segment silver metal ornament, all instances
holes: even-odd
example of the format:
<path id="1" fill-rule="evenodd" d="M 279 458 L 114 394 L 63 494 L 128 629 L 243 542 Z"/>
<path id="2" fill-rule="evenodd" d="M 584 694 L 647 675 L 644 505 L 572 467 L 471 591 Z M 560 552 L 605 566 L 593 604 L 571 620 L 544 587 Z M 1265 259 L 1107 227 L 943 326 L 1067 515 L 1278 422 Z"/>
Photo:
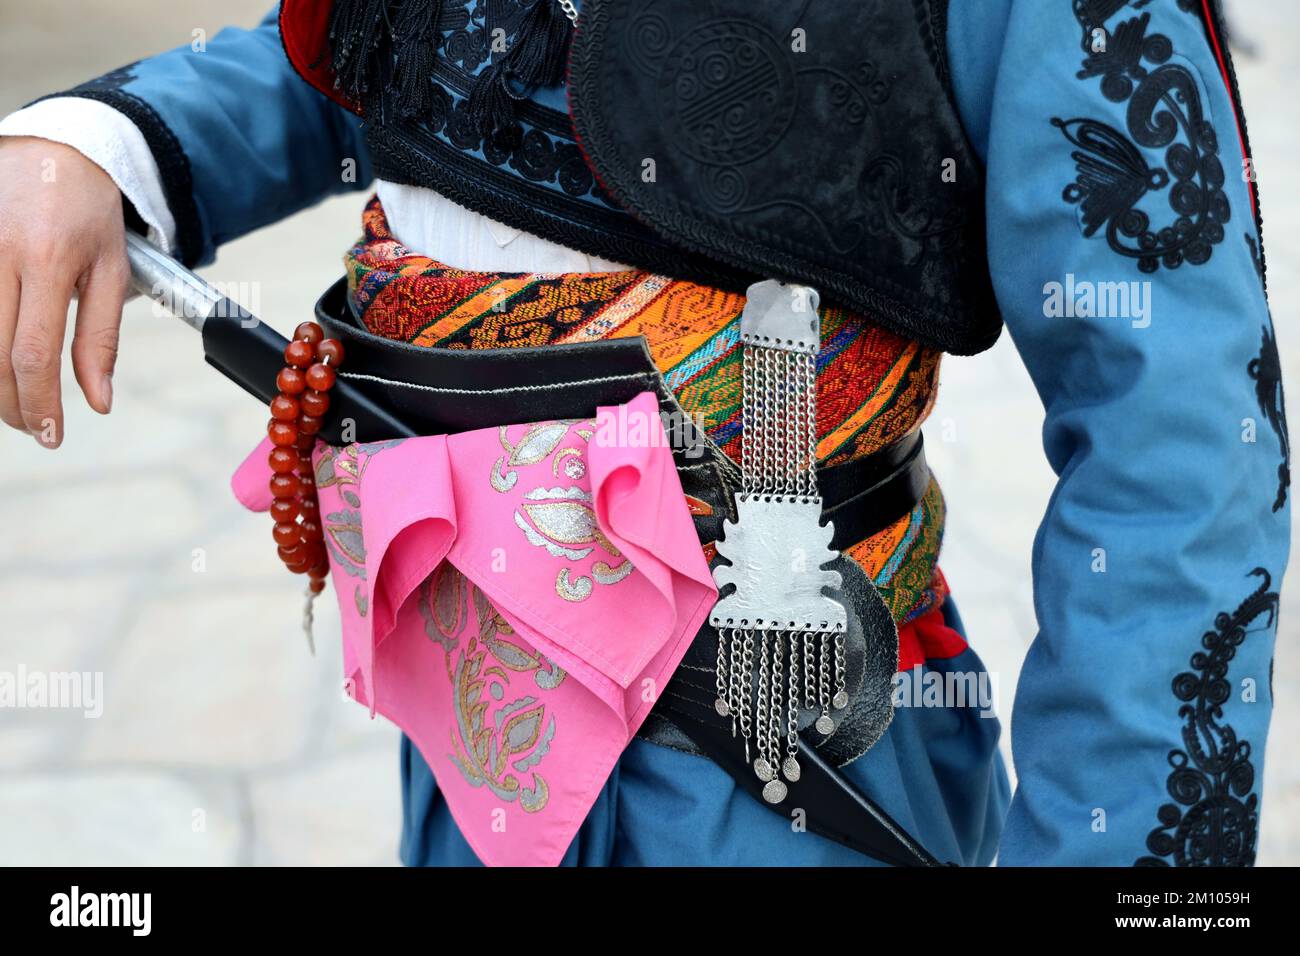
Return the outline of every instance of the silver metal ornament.
<path id="1" fill-rule="evenodd" d="M 748 762 L 752 743 L 756 754 L 752 768 L 763 785 L 762 799 L 774 804 L 782 802 L 801 775 L 798 730 L 801 698 L 821 713 L 814 726 L 825 736 L 836 729 L 828 714 L 833 699 L 837 710 L 846 706 L 844 644 L 849 619 L 845 605 L 825 592 L 838 592 L 842 584 L 840 572 L 826 568 L 840 556 L 830 547 L 835 528 L 821 520 L 823 502 L 817 487 L 815 361 L 821 345 L 818 293 L 809 287 L 766 281 L 750 286 L 741 320 L 742 362 L 742 489 L 735 497 L 736 521 L 725 521 L 716 548 L 721 561 L 712 572 L 721 595 L 709 619 L 718 632 L 715 708 L 721 716 L 733 716 L 733 736 L 739 729 Z"/>
<path id="2" fill-rule="evenodd" d="M 736 627 L 753 631 L 843 632 L 848 624 L 845 606 L 822 593 L 824 588 L 837 589 L 842 584 L 839 572 L 822 568 L 839 556 L 829 546 L 834 534 L 833 524 L 820 524 L 821 498 L 800 499 L 771 496 L 748 498 L 736 495 L 737 522 L 724 521 L 724 537 L 715 543 L 719 555 L 731 563 L 714 568 L 713 578 L 720 591 L 731 585 L 735 589 L 717 602 L 709 619 L 715 627 Z"/>
<path id="3" fill-rule="evenodd" d="M 786 784 L 778 779 L 773 779 L 765 784 L 762 791 L 762 795 L 765 801 L 772 804 L 778 804 L 782 802 L 788 794 L 788 788 Z"/>

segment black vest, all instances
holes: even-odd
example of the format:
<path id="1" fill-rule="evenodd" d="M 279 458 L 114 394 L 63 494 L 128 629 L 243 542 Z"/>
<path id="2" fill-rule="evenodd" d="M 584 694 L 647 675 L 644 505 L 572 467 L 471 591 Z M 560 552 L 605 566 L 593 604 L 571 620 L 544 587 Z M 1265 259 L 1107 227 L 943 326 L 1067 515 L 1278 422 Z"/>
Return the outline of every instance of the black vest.
<path id="1" fill-rule="evenodd" d="M 885 328 L 950 353 L 971 354 L 991 346 L 1001 328 L 984 254 L 983 171 L 963 132 L 952 97 L 946 62 L 945 0 L 584 0 L 564 85 L 518 92 L 510 130 L 484 133 L 469 106 L 473 87 L 497 59 L 492 37 L 512 37 L 529 5 L 520 0 L 446 0 L 433 76 L 433 107 L 424 115 L 405 117 L 393 91 L 367 116 L 369 140 L 381 178 L 429 187 L 484 215 L 581 251 L 672 276 L 739 290 L 761 277 L 815 285 L 825 301 L 850 308 Z"/>

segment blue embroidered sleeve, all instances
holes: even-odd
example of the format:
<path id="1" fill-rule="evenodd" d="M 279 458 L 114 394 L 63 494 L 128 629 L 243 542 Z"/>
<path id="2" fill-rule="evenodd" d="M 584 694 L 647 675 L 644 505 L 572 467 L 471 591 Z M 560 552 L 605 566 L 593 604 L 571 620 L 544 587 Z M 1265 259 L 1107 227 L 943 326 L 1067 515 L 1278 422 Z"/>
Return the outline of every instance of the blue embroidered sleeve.
<path id="1" fill-rule="evenodd" d="M 1012 746 L 1018 782 L 999 853 L 1004 865 L 1248 864 L 1254 861 L 1265 741 L 1272 707 L 1271 671 L 1278 599 L 1289 539 L 1288 453 L 1278 358 L 1264 292 L 1262 254 L 1250 186 L 1243 176 L 1244 131 L 1216 51 L 1218 28 L 1199 0 L 951 0 L 949 41 L 955 94 L 970 136 L 986 164 L 990 269 L 1005 321 L 1045 406 L 1044 449 L 1059 481 L 1035 542 L 1032 571 L 1039 632 L 1025 660 L 1012 715 Z"/>
<path id="2" fill-rule="evenodd" d="M 281 45 L 276 11 L 271 12 L 254 30 L 227 28 L 198 48 L 186 46 L 126 66 L 63 94 L 96 99 L 121 111 L 142 131 L 159 166 L 164 193 L 177 224 L 177 248 L 188 265 L 210 262 L 221 244 L 286 217 L 334 193 L 364 188 L 373 178 L 358 119 L 320 94 L 296 75 Z"/>

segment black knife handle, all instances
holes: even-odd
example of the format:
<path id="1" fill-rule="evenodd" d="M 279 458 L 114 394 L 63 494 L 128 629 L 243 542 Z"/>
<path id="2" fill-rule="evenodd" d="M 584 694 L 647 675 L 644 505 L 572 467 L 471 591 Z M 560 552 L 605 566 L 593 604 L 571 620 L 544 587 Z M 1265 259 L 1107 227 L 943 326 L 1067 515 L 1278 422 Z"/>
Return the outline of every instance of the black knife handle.
<path id="1" fill-rule="evenodd" d="M 276 378 L 285 365 L 283 353 L 288 340 L 229 298 L 225 298 L 216 304 L 202 325 L 202 336 L 206 361 L 246 391 L 264 403 L 269 403 L 278 393 Z M 339 375 L 330 393 L 330 409 L 324 419 L 320 436 L 326 442 L 337 445 L 353 441 L 368 442 L 415 436 L 416 432 L 378 404 L 355 385 Z"/>

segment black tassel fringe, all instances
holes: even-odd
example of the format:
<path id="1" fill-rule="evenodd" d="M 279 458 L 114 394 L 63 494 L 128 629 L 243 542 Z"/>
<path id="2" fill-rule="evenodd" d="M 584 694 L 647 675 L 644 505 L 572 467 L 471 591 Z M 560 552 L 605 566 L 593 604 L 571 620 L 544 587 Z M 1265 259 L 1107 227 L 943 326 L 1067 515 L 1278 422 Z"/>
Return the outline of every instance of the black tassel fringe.
<path id="1" fill-rule="evenodd" d="M 517 135 L 517 124 L 515 114 L 515 95 L 510 88 L 510 75 L 504 58 L 487 67 L 476 79 L 470 91 L 466 107 L 471 126 L 484 136 L 492 139 L 500 145 L 510 145 Z"/>
<path id="2" fill-rule="evenodd" d="M 394 81 L 396 88 L 398 106 L 403 118 L 423 117 L 428 115 L 433 106 L 432 85 L 436 48 L 441 38 L 436 26 L 441 14 L 441 0 L 403 0 L 393 27 L 395 66 Z"/>
<path id="3" fill-rule="evenodd" d="M 568 45 L 572 34 L 571 23 L 556 0 L 535 0 L 523 16 L 506 53 L 480 74 L 470 94 L 467 109 L 471 121 L 480 134 L 500 142 L 511 140 L 518 135 L 515 104 L 529 97 L 537 87 L 557 85 L 564 78 L 567 62 Z"/>
<path id="4" fill-rule="evenodd" d="M 335 0 L 330 19 L 329 34 L 335 88 L 351 99 L 363 104 L 368 102 L 378 75 L 378 51 L 388 31 L 388 10 L 391 0 Z"/>
<path id="5" fill-rule="evenodd" d="M 334 0 L 328 31 L 336 88 L 371 112 L 383 91 L 379 89 L 381 56 L 392 54 L 394 61 L 393 85 L 401 118 L 424 117 L 433 109 L 432 78 L 437 48 L 441 42 L 440 21 L 443 15 L 443 0 Z M 506 53 L 495 60 L 475 80 L 466 105 L 470 120 L 479 133 L 500 143 L 517 137 L 516 105 L 539 87 L 558 85 L 564 77 L 572 25 L 556 0 L 534 0 L 521 19 Z"/>
<path id="6" fill-rule="evenodd" d="M 565 75 L 568 45 L 571 34 L 571 23 L 556 0 L 535 0 L 522 19 L 514 40 L 505 57 L 514 81 L 531 91 L 541 86 L 552 86 L 561 82 Z"/>

